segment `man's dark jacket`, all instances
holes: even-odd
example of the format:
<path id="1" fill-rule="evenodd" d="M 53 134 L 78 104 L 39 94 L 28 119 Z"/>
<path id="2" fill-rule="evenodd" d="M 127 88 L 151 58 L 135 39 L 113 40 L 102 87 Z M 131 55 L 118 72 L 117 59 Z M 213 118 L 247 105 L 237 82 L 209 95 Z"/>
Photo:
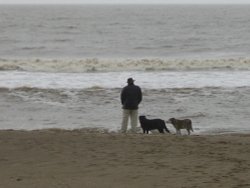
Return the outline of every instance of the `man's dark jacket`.
<path id="1" fill-rule="evenodd" d="M 140 87 L 133 84 L 129 84 L 125 87 L 124 87 L 121 93 L 121 102 L 123 106 L 123 109 L 135 110 L 138 109 L 138 105 L 139 105 L 142 99 L 142 93 Z"/>

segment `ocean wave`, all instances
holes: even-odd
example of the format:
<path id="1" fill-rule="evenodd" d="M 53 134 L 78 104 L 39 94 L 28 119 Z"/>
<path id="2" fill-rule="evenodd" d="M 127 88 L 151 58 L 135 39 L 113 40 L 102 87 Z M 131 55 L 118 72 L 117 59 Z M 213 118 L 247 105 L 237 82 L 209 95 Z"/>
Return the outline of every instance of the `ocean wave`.
<path id="1" fill-rule="evenodd" d="M 17 71 L 40 72 L 55 72 L 70 73 L 93 72 L 109 72 L 132 71 L 182 71 L 197 70 L 195 71 L 204 70 L 250 70 L 250 58 L 242 58 L 220 59 L 207 59 L 203 60 L 199 59 L 177 59 L 175 60 L 154 58 L 150 59 L 145 58 L 143 59 L 107 59 L 89 58 L 84 59 L 32 59 L 20 60 L 0 59 L 0 71 L 8 71 L 13 70 Z"/>
<path id="2" fill-rule="evenodd" d="M 41 50 L 47 48 L 44 46 L 38 46 L 36 47 L 24 47 L 20 49 L 22 50 Z"/>
<path id="3" fill-rule="evenodd" d="M 215 95 L 226 92 L 232 94 L 230 95 L 234 95 L 243 94 L 239 92 L 241 92 L 246 91 L 244 92 L 249 93 L 250 89 L 249 85 L 244 87 L 237 87 L 233 88 L 221 87 L 207 87 L 195 88 L 197 87 L 191 88 L 192 87 L 185 88 L 187 87 L 179 88 L 173 88 L 155 89 L 143 88 L 143 94 L 146 96 L 150 96 L 148 95 L 152 94 L 156 96 L 169 94 L 167 95 L 182 95 L 197 96 L 195 95 L 204 96 Z M 19 87 L 11 87 L 13 88 L 5 87 L 0 87 L 0 92 L 15 92 L 36 93 L 52 93 L 60 95 L 63 94 L 63 95 L 71 93 L 79 93 L 88 92 L 86 93 L 93 92 L 99 92 L 103 94 L 103 92 L 111 92 L 120 93 L 121 89 L 122 88 L 116 87 L 118 88 L 107 88 L 99 86 L 93 86 L 85 88 L 45 88 L 35 87 L 25 86 L 21 86 Z"/>
<path id="4" fill-rule="evenodd" d="M 16 92 L 33 93 L 47 93 L 54 94 L 58 95 L 65 96 L 71 93 L 94 92 L 103 92 L 104 90 L 107 91 L 113 91 L 117 92 L 118 89 L 120 92 L 120 89 L 116 88 L 105 88 L 98 86 L 93 86 L 88 88 L 76 89 L 55 88 L 42 88 L 36 87 L 22 86 L 20 87 L 9 88 L 7 87 L 0 87 L 0 92 L 11 92 L 9 93 Z"/>
<path id="5" fill-rule="evenodd" d="M 59 42 L 63 43 L 66 42 L 70 42 L 72 40 L 70 39 L 54 39 L 54 42 Z"/>
<path id="6" fill-rule="evenodd" d="M 194 118 L 203 118 L 207 116 L 208 115 L 204 112 L 198 112 L 190 115 L 179 117 L 181 119 Z"/>
<path id="7" fill-rule="evenodd" d="M 13 64 L 3 64 L 1 65 L 0 66 L 0 71 L 9 71 L 14 70 L 19 71 L 23 71 L 25 70 L 20 67 L 20 66 Z"/>
<path id="8" fill-rule="evenodd" d="M 25 101 L 34 101 L 46 103 L 55 104 L 63 104 L 72 98 L 70 92 L 66 90 L 60 89 L 41 88 L 33 87 L 29 87 L 23 86 L 25 87 L 9 88 L 3 88 L 5 87 L 0 88 L 0 92 L 3 93 L 7 93 L 11 95 L 19 98 Z"/>
<path id="9" fill-rule="evenodd" d="M 61 95 L 65 90 L 61 89 L 56 89 L 44 88 L 32 87 L 24 86 L 22 87 L 10 88 L 4 87 L 0 87 L 0 92 L 9 92 L 11 93 L 16 92 L 33 93 L 53 93 L 57 95 Z"/>

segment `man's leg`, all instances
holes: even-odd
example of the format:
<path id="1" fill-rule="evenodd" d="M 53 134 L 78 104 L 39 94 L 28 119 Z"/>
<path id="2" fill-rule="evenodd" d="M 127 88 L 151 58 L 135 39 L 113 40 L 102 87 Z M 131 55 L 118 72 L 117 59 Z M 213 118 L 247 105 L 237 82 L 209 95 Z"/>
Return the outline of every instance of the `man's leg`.
<path id="1" fill-rule="evenodd" d="M 123 113 L 122 122 L 121 131 L 122 133 L 126 133 L 127 129 L 129 116 L 130 114 L 130 110 L 124 109 L 123 108 Z"/>
<path id="2" fill-rule="evenodd" d="M 138 110 L 131 110 L 130 117 L 131 115 L 131 129 L 133 133 L 136 133 L 136 129 L 138 120 Z"/>

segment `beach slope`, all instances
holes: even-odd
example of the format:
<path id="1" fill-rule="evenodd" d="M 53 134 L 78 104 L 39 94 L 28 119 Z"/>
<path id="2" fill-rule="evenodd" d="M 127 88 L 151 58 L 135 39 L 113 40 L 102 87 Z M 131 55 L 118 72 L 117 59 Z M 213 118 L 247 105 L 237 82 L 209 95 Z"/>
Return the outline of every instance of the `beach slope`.
<path id="1" fill-rule="evenodd" d="M 4 130 L 0 131 L 0 187 L 9 188 L 78 188 L 136 188 L 140 187 L 147 188 L 157 187 L 184 188 L 200 188 L 204 187 L 223 188 L 250 187 L 250 135 L 242 135 L 238 134 L 232 135 L 198 136 L 178 136 L 166 134 L 162 135 L 158 134 L 145 135 L 141 134 L 132 134 L 124 135 L 116 133 L 101 133 L 97 131 L 83 130 L 75 130 L 71 131 L 55 129 L 50 130 L 28 131 L 20 131 Z"/>

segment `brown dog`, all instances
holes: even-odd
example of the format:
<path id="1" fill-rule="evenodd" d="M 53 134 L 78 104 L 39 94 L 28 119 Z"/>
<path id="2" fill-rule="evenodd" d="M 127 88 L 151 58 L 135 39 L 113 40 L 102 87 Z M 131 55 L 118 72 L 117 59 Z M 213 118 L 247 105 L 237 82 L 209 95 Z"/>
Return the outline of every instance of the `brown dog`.
<path id="1" fill-rule="evenodd" d="M 186 129 L 188 133 L 189 136 L 190 134 L 190 129 L 193 133 L 192 122 L 190 119 L 179 120 L 174 118 L 170 118 L 167 122 L 167 123 L 171 123 L 175 128 L 176 130 L 176 134 L 180 134 L 181 136 L 181 129 Z"/>

